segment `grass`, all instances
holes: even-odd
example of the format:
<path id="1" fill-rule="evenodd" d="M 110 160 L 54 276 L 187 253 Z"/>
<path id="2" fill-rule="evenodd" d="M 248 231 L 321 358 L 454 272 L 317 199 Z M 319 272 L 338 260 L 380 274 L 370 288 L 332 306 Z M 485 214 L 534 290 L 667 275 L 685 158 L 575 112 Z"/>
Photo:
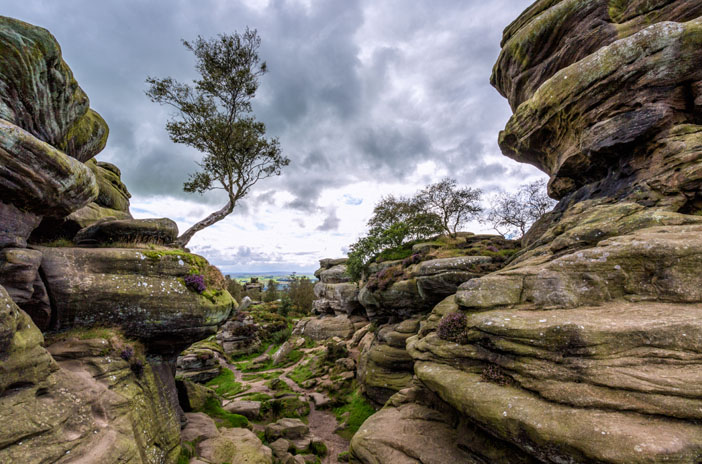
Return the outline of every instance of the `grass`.
<path id="1" fill-rule="evenodd" d="M 287 355 L 281 363 L 274 365 L 272 359 L 260 365 L 254 366 L 251 361 L 246 361 L 237 363 L 237 367 L 240 371 L 249 373 L 256 372 L 265 371 L 277 368 L 283 368 L 288 367 L 296 363 L 305 356 L 301 350 L 293 350 Z M 274 344 L 275 349 L 270 351 L 273 353 L 278 349 Z"/>
<path id="2" fill-rule="evenodd" d="M 341 417 L 344 413 L 349 412 L 349 415 L 346 421 L 347 427 L 343 430 L 337 433 L 341 436 L 349 440 L 355 434 L 366 419 L 376 412 L 375 408 L 356 390 L 348 398 L 347 404 L 333 410 L 339 421 L 343 421 Z"/>
<path id="3" fill-rule="evenodd" d="M 261 402 L 266 401 L 271 399 L 273 398 L 269 395 L 264 393 L 258 392 L 256 393 L 252 393 L 240 396 L 238 399 L 241 400 L 253 401 L 257 401 Z"/>
<path id="4" fill-rule="evenodd" d="M 219 428 L 221 426 L 235 428 L 248 427 L 248 419 L 244 416 L 228 412 L 222 408 L 220 401 L 216 398 L 208 398 L 201 412 L 203 412 L 215 420 Z"/>
<path id="5" fill-rule="evenodd" d="M 291 371 L 287 375 L 287 377 L 294 381 L 294 382 L 300 386 L 302 386 L 302 383 L 314 377 L 315 377 L 315 373 L 310 368 L 309 364 L 302 364 L 297 366 Z"/>
<path id="6" fill-rule="evenodd" d="M 267 380 L 277 378 L 283 373 L 282 369 L 277 371 L 271 371 L 251 373 L 246 373 L 242 375 L 242 379 L 246 381 Z"/>
<path id="7" fill-rule="evenodd" d="M 244 391 L 249 387 L 243 385 L 239 382 L 236 381 L 235 374 L 229 369 L 224 368 L 219 376 L 207 382 L 206 386 L 213 388 L 217 394 L 226 398 L 230 398 Z"/>

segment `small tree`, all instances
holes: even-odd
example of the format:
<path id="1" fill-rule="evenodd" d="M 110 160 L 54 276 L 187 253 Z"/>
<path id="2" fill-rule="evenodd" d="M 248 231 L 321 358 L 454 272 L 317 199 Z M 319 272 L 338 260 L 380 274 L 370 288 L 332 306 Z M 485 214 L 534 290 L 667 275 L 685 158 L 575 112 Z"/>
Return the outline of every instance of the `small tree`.
<path id="1" fill-rule="evenodd" d="M 202 193 L 213 190 L 224 190 L 229 198 L 226 205 L 195 224 L 177 238 L 176 244 L 184 247 L 197 232 L 223 219 L 232 212 L 238 201 L 249 193 L 252 186 L 262 179 L 281 173 L 281 168 L 289 164 L 289 159 L 282 156 L 277 138 L 267 139 L 265 135 L 265 125 L 251 117 L 251 102 L 259 85 L 259 79 L 267 70 L 266 63 L 260 61 L 258 54 L 260 39 L 255 31 L 247 28 L 243 34 L 223 35 L 207 40 L 199 37 L 192 43 L 183 40 L 184 46 L 195 54 L 197 62 L 196 67 L 201 77 L 189 85 L 168 78 L 160 79 L 149 77 L 146 81 L 151 87 L 145 92 L 152 101 L 174 107 L 178 112 L 167 122 L 166 129 L 173 142 L 186 144 L 204 153 L 200 168 L 184 185 L 184 191 Z"/>
<path id="2" fill-rule="evenodd" d="M 477 217 L 482 211 L 480 204 L 481 190 L 469 188 L 458 188 L 455 179 L 445 178 L 439 182 L 428 186 L 419 193 L 416 200 L 421 207 L 428 212 L 436 214 L 440 219 L 441 226 L 446 233 L 455 238 L 458 230 L 469 220 Z"/>
<path id="3" fill-rule="evenodd" d="M 546 195 L 546 184 L 544 179 L 527 184 L 521 185 L 517 192 L 513 194 L 502 192 L 495 196 L 485 221 L 490 224 L 500 234 L 506 237 L 522 237 L 537 219 L 554 207 L 556 202 Z"/>
<path id="4" fill-rule="evenodd" d="M 292 275 L 290 279 L 287 291 L 287 295 L 296 311 L 304 313 L 309 313 L 311 310 L 313 302 L 315 298 L 314 291 L 314 285 L 311 280 L 304 276 L 299 277 Z"/>
<path id="5" fill-rule="evenodd" d="M 263 300 L 267 302 L 271 302 L 277 300 L 279 297 L 278 287 L 278 283 L 274 280 L 270 279 L 267 284 L 265 292 L 263 296 Z"/>
<path id="6" fill-rule="evenodd" d="M 232 279 L 228 274 L 226 277 L 226 283 L 227 289 L 232 296 L 237 302 L 241 302 L 243 295 L 244 290 L 243 287 L 236 279 Z"/>
<path id="7" fill-rule="evenodd" d="M 417 196 L 412 198 L 396 197 L 390 195 L 382 199 L 375 207 L 372 216 L 368 222 L 369 230 L 366 235 L 350 246 L 349 258 L 347 262 L 347 269 L 353 280 L 359 280 L 371 259 L 384 250 L 399 247 L 410 241 L 426 238 L 438 233 L 442 230 L 441 220 L 438 215 L 425 209 L 425 204 L 418 200 Z"/>

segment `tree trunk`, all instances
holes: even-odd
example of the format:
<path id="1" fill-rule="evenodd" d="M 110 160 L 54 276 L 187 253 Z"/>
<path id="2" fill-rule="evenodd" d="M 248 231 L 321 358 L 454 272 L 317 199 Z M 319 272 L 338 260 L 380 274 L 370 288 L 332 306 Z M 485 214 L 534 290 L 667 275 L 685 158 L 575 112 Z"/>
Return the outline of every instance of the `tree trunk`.
<path id="1" fill-rule="evenodd" d="M 234 202 L 230 199 L 226 205 L 221 209 L 214 212 L 204 219 L 196 223 L 176 239 L 175 244 L 180 247 L 185 247 L 195 234 L 201 230 L 212 225 L 228 216 L 234 210 Z"/>

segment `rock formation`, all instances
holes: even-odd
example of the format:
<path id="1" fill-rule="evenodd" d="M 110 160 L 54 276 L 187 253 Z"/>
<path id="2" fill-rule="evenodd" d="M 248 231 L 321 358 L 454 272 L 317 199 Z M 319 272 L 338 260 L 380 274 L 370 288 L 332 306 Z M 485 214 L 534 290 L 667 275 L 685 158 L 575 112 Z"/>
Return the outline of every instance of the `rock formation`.
<path id="1" fill-rule="evenodd" d="M 358 284 L 352 281 L 346 270 L 345 259 L 324 259 L 320 261 L 320 268 L 315 272 L 315 276 L 319 279 L 314 288 L 316 299 L 313 303 L 314 312 L 317 314 L 349 315 L 357 314 L 363 310 L 358 301 Z"/>
<path id="2" fill-rule="evenodd" d="M 91 159 L 106 145 L 108 126 L 89 106 L 89 102 L 62 58 L 59 45 L 47 30 L 10 18 L 0 17 L 0 410 L 0 462 L 54 462 L 68 459 L 83 462 L 172 463 L 178 458 L 182 417 L 174 382 L 175 356 L 186 346 L 216 332 L 219 324 L 228 318 L 235 305 L 218 270 L 196 255 L 163 246 L 169 244 L 178 232 L 175 224 L 168 219 L 133 220 L 129 212 L 129 193 L 121 182 L 118 167 Z M 189 275 L 202 274 L 206 289 L 192 289 L 185 283 Z M 100 248 L 74 247 L 71 240 Z M 46 343 L 41 331 L 49 331 Z"/>
<path id="3" fill-rule="evenodd" d="M 700 191 L 701 173 L 702 3 L 682 0 L 619 2 L 566 0 L 536 2 L 505 30 L 502 51 L 491 82 L 508 98 L 514 113 L 499 139 L 504 155 L 539 167 L 550 176 L 549 194 L 561 202 L 535 225 L 523 239 L 524 249 L 505 268 L 461 284 L 456 293 L 434 307 L 416 335 L 407 339 L 407 351 L 414 361 L 415 388 L 397 393 L 378 414 L 369 419 L 352 441 L 352 453 L 364 463 L 465 462 L 623 463 L 698 462 L 702 459 L 702 432 L 698 417 L 701 373 L 698 341 L 702 328 L 702 300 L 697 273 L 702 225 Z M 430 454 L 420 440 L 391 439 L 412 425 L 445 445 Z M 463 433 L 452 438 L 441 424 L 462 428 Z M 448 324 L 462 325 L 455 339 L 447 335 Z"/>

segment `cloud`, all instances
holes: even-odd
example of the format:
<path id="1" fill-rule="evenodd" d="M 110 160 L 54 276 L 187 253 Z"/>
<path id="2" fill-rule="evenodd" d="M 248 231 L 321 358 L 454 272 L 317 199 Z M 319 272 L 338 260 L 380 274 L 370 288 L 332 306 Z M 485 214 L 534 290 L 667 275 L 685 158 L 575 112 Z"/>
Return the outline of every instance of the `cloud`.
<path id="1" fill-rule="evenodd" d="M 313 268 L 324 255 L 342 255 L 342 249 L 361 234 L 375 202 L 385 193 L 409 194 L 447 174 L 461 183 L 490 191 L 509 188 L 542 175 L 535 169 L 502 157 L 495 141 L 511 113 L 506 101 L 489 85 L 490 70 L 498 55 L 501 31 L 533 1 L 523 0 L 408 2 L 404 0 L 352 0 L 333 2 L 318 0 L 265 0 L 246 2 L 211 0 L 192 2 L 167 0 L 106 2 L 27 0 L 3 3 L 3 13 L 47 28 L 59 39 L 65 58 L 95 108 L 111 126 L 107 147 L 98 158 L 117 164 L 132 195 L 135 216 L 173 216 L 182 230 L 227 202 L 221 194 L 192 195 L 181 189 L 202 154 L 170 141 L 164 127 L 171 110 L 150 102 L 144 93 L 146 76 L 171 77 L 186 82 L 196 78 L 193 55 L 182 46 L 179 40 L 257 28 L 263 42 L 259 53 L 269 66 L 253 105 L 256 116 L 267 125 L 268 134 L 279 138 L 284 154 L 292 160 L 281 176 L 263 181 L 236 207 L 234 215 L 197 235 L 192 244 L 215 263 L 233 269 L 259 266 Z"/>
<path id="2" fill-rule="evenodd" d="M 322 224 L 315 229 L 321 231 L 334 231 L 338 229 L 340 222 L 339 218 L 337 216 L 335 209 L 329 209 L 327 216 Z"/>

